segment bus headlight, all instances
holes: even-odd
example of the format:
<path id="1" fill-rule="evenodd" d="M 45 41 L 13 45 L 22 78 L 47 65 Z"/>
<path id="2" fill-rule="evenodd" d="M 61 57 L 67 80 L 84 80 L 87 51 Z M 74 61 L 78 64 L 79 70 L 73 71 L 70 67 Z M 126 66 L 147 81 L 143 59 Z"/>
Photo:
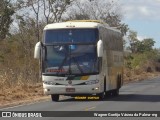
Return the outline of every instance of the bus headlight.
<path id="1" fill-rule="evenodd" d="M 57 83 L 50 81 L 45 81 L 42 83 L 49 85 L 55 85 Z"/>
<path id="2" fill-rule="evenodd" d="M 99 83 L 99 80 L 92 80 L 85 82 L 87 85 L 95 84 Z"/>

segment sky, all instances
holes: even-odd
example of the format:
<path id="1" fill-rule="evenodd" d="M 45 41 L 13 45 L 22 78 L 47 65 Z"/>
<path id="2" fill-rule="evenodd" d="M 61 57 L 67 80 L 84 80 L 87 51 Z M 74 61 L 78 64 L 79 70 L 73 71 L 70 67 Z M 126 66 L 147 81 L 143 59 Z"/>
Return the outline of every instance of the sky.
<path id="1" fill-rule="evenodd" d="M 143 40 L 141 39 L 148 38 L 154 38 L 152 39 L 156 42 L 154 47 L 159 48 L 160 48 L 160 0 L 118 0 L 121 2 L 122 6 L 123 20 L 121 21 L 127 24 L 128 24 L 129 28 L 132 30 L 136 31 L 138 35 L 138 39 Z"/>

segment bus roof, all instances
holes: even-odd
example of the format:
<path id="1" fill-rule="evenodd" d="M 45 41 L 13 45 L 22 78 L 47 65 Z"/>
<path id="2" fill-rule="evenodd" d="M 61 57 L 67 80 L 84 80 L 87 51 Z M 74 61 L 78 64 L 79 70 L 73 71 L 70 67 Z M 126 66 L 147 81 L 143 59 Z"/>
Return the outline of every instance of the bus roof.
<path id="1" fill-rule="evenodd" d="M 45 26 L 44 30 L 51 29 L 55 29 L 70 28 L 97 28 L 98 26 L 102 26 L 103 23 L 97 20 L 74 20 L 70 21 L 58 23 L 49 24 Z M 104 25 L 109 26 L 107 24 Z"/>
<path id="2" fill-rule="evenodd" d="M 65 22 L 94 22 L 103 24 L 107 24 L 99 20 L 70 20 Z"/>
<path id="3" fill-rule="evenodd" d="M 101 26 L 105 27 L 106 28 L 110 29 L 114 31 L 120 32 L 120 31 L 114 28 L 110 27 L 109 26 L 107 23 L 102 22 L 98 20 L 70 20 L 72 21 L 68 21 L 59 23 L 55 23 L 49 24 L 45 26 L 44 30 L 55 29 L 61 29 L 76 28 L 97 28 Z"/>

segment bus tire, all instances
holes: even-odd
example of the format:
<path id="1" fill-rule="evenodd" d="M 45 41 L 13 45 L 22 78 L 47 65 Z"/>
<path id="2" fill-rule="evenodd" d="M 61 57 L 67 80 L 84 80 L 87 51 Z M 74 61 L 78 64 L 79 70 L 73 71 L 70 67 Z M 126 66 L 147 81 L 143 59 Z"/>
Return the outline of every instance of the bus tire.
<path id="1" fill-rule="evenodd" d="M 103 100 L 105 98 L 106 94 L 106 76 L 104 79 L 104 91 L 98 95 L 100 100 Z"/>
<path id="2" fill-rule="evenodd" d="M 104 79 L 104 91 L 106 94 L 106 76 Z"/>
<path id="3" fill-rule="evenodd" d="M 116 89 L 112 91 L 112 95 L 114 96 L 118 96 L 119 94 L 119 90 L 121 86 L 121 75 L 118 75 L 117 78 L 117 85 Z"/>
<path id="4" fill-rule="evenodd" d="M 112 95 L 114 96 L 118 96 L 119 94 L 119 89 L 116 89 L 112 91 Z"/>
<path id="5" fill-rule="evenodd" d="M 118 75 L 117 84 L 117 88 L 120 89 L 121 88 L 122 80 L 121 79 L 121 75 Z"/>
<path id="6" fill-rule="evenodd" d="M 51 97 L 52 101 L 53 101 L 57 102 L 59 99 L 59 95 L 52 94 Z"/>
<path id="7" fill-rule="evenodd" d="M 99 98 L 99 100 L 103 100 L 105 97 L 105 92 L 100 93 L 98 94 Z"/>

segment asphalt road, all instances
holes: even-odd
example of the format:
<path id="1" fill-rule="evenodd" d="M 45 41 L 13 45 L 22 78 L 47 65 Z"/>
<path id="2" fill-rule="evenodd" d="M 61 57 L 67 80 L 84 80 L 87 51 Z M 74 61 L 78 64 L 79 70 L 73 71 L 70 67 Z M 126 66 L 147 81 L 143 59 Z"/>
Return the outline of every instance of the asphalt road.
<path id="1" fill-rule="evenodd" d="M 101 111 L 99 112 L 105 111 L 109 112 L 110 111 L 160 111 L 160 78 L 155 78 L 153 79 L 140 81 L 138 82 L 134 82 L 124 85 L 120 90 L 120 95 L 115 97 L 111 96 L 109 96 L 102 101 L 96 101 L 92 100 L 88 101 L 80 100 L 74 100 L 73 98 L 67 97 L 61 97 L 61 100 L 58 102 L 52 102 L 51 100 L 47 101 L 24 105 L 11 107 L 9 108 L 0 109 L 0 111 Z M 44 119 L 51 120 L 54 119 L 49 117 Z M 17 120 L 17 118 L 12 118 L 12 120 Z M 37 119 L 43 120 L 44 118 L 39 118 Z M 4 118 L 0 118 L 0 120 L 6 119 Z M 63 113 L 60 114 L 63 116 Z M 8 117 L 7 120 L 9 119 Z M 83 118 L 78 118 L 81 119 Z M 134 119 L 136 118 L 131 118 Z"/>

